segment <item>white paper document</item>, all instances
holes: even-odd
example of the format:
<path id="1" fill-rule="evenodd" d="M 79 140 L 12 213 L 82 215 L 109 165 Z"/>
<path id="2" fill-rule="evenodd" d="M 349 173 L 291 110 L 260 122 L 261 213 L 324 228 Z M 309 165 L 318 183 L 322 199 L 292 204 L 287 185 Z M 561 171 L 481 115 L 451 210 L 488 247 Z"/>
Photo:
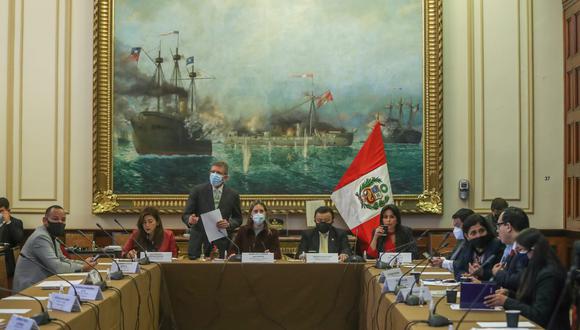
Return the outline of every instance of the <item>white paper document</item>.
<path id="1" fill-rule="evenodd" d="M 14 295 L 16 296 L 11 296 L 3 298 L 1 299 L 4 300 L 34 300 L 33 298 L 29 297 Z M 34 298 L 36 298 L 41 301 L 49 299 L 48 298 L 48 296 L 34 296 Z"/>
<path id="2" fill-rule="evenodd" d="M 212 242 L 221 238 L 226 237 L 227 233 L 226 229 L 217 229 L 217 222 L 222 220 L 222 216 L 220 211 L 221 210 L 217 209 L 200 215 L 202 222 L 204 226 L 205 232 L 208 238 L 209 242 Z"/>
<path id="3" fill-rule="evenodd" d="M 497 306 L 493 309 L 479 308 L 474 308 L 470 310 L 477 311 L 494 312 L 503 311 L 503 308 L 499 306 Z M 469 309 L 467 308 L 460 308 L 460 305 L 458 304 L 450 304 L 450 309 L 452 310 L 456 310 L 465 311 Z"/>
<path id="4" fill-rule="evenodd" d="M 44 281 L 36 285 L 36 287 L 39 287 L 43 289 L 50 290 L 57 290 L 61 288 L 59 287 L 70 287 L 70 285 L 68 282 L 59 280 L 47 280 L 49 281 Z M 83 280 L 71 280 L 70 283 L 75 284 L 81 284 Z"/>
<path id="5" fill-rule="evenodd" d="M 27 313 L 31 311 L 31 309 L 0 309 L 0 314 L 23 314 Z"/>

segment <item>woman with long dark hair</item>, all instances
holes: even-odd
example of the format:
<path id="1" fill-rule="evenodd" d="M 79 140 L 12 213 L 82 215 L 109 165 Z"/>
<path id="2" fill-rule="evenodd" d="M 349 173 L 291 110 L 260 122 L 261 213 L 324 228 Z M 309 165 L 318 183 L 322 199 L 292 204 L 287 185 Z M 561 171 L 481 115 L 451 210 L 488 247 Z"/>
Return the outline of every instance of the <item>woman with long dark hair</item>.
<path id="1" fill-rule="evenodd" d="M 263 201 L 257 200 L 250 205 L 249 212 L 249 216 L 246 224 L 240 227 L 234 241 L 240 249 L 240 252 L 270 252 L 274 254 L 275 259 L 281 259 L 281 254 L 278 231 L 268 226 L 268 211 L 267 207 Z M 232 245 L 229 250 L 230 254 L 237 253 L 237 249 Z"/>
<path id="2" fill-rule="evenodd" d="M 372 239 L 367 250 L 367 255 L 377 259 L 382 252 L 411 252 L 413 259 L 418 259 L 418 249 L 414 239 L 412 229 L 401 224 L 401 214 L 399 209 L 395 204 L 390 204 L 383 207 L 380 214 L 380 222 L 378 227 L 373 230 Z M 406 246 L 400 250 L 396 249 L 404 245 Z"/>
<path id="3" fill-rule="evenodd" d="M 149 252 L 172 252 L 173 257 L 177 257 L 177 248 L 174 233 L 170 230 L 164 230 L 158 209 L 154 207 L 146 207 L 141 211 L 137 224 L 137 229 L 133 231 L 130 237 L 123 248 L 123 253 L 122 255 L 132 259 L 136 257 L 141 250 L 139 244 L 142 246 Z M 135 245 L 135 240 L 139 243 Z"/>
<path id="4" fill-rule="evenodd" d="M 522 315 L 543 327 L 547 327 L 553 314 L 554 319 L 548 330 L 556 329 L 561 330 L 570 328 L 569 314 L 570 300 L 567 292 L 561 292 L 566 278 L 566 272 L 559 259 L 550 246 L 549 242 L 539 230 L 534 228 L 529 228 L 522 231 L 516 239 L 516 249 L 520 253 L 526 253 L 530 261 L 521 278 L 519 288 L 515 294 L 509 292 L 504 289 L 486 297 L 485 301 L 488 306 L 502 306 L 507 310 L 520 310 Z M 555 309 L 559 299 L 559 293 L 564 294 L 563 301 L 556 312 Z"/>

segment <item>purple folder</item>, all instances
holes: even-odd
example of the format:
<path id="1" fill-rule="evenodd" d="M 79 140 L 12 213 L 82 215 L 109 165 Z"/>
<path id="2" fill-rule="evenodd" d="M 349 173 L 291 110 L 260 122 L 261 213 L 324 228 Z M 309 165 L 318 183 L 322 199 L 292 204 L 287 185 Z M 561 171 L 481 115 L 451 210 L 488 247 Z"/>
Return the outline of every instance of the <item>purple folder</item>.
<path id="1" fill-rule="evenodd" d="M 497 284 L 493 282 L 489 282 L 475 283 L 463 282 L 460 287 L 461 292 L 460 299 L 460 308 L 463 309 L 473 308 L 474 309 L 492 309 L 484 304 L 484 298 L 489 295 L 494 294 L 497 289 Z M 482 293 L 480 292 L 485 291 Z"/>

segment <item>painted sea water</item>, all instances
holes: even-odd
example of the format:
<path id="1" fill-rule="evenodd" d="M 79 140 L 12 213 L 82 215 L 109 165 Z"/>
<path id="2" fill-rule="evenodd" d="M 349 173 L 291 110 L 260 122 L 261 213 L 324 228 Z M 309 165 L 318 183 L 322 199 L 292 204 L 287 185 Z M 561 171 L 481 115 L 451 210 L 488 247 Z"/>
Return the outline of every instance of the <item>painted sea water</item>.
<path id="1" fill-rule="evenodd" d="M 213 156 L 166 156 L 148 155 L 140 156 L 129 142 L 117 144 L 113 163 L 114 183 L 114 191 L 118 194 L 141 194 L 145 192 L 155 194 L 186 194 L 196 184 L 208 182 L 211 163 L 218 160 L 225 160 L 230 166 L 230 178 L 227 184 L 242 194 L 330 194 L 362 146 L 362 142 L 356 142 L 350 147 L 311 147 L 305 150 L 303 146 L 283 147 L 226 145 L 222 143 L 213 143 Z M 385 148 L 393 192 L 397 194 L 418 194 L 422 192 L 423 183 L 422 170 L 422 144 L 387 144 Z"/>

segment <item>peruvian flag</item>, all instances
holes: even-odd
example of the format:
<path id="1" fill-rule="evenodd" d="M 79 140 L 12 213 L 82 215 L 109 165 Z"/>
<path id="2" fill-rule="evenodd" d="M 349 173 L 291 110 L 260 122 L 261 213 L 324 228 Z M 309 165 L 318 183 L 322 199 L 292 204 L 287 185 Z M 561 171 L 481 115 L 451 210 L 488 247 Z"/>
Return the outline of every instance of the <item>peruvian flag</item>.
<path id="1" fill-rule="evenodd" d="M 380 212 L 383 206 L 394 203 L 389 176 L 380 123 L 377 121 L 370 135 L 332 193 L 331 198 L 339 212 L 352 232 L 357 236 L 362 250 L 366 249 L 372 239 L 372 230 L 379 225 L 380 217 Z"/>

